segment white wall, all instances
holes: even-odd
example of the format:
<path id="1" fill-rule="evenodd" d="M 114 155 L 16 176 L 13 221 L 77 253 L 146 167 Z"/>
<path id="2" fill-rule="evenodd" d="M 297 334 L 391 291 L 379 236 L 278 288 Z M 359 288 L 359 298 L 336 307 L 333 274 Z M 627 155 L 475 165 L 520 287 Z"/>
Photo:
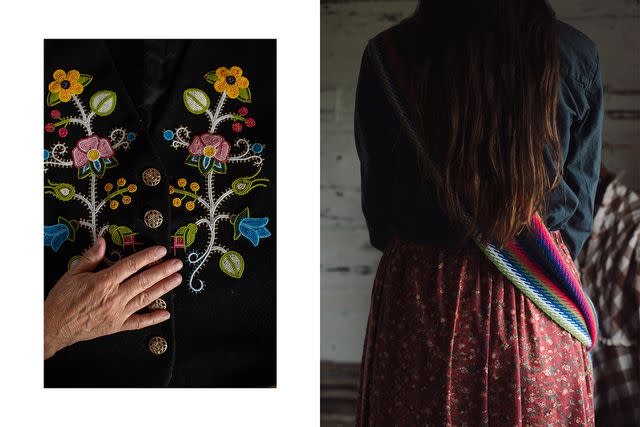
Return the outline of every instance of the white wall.
<path id="1" fill-rule="evenodd" d="M 321 156 L 322 165 L 321 190 L 321 249 L 321 314 L 321 355 L 323 359 L 338 361 L 359 361 L 370 300 L 370 290 L 381 254 L 370 246 L 360 207 L 359 167 L 353 139 L 353 108 L 355 88 L 362 52 L 368 39 L 411 13 L 415 7 L 416 1 L 361 1 L 336 0 L 321 2 Z M 606 95 L 606 113 L 604 133 L 603 164 L 615 172 L 626 171 L 622 181 L 640 191 L 640 12 L 637 0 L 556 0 L 551 2 L 559 18 L 582 31 L 595 41 L 599 50 Z"/>

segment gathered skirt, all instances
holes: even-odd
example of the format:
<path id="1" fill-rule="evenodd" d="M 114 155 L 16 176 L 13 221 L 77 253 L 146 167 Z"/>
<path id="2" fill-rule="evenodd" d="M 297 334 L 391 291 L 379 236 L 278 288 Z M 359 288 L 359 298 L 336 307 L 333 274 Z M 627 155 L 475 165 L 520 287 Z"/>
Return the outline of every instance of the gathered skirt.
<path id="1" fill-rule="evenodd" d="M 408 243 L 394 239 L 384 252 L 375 279 L 364 347 L 356 418 L 358 426 L 593 426 L 594 420 L 592 367 L 586 348 L 539 309 L 502 275 L 478 248 L 446 249 Z M 564 257 L 573 264 L 559 231 L 550 232 Z"/>

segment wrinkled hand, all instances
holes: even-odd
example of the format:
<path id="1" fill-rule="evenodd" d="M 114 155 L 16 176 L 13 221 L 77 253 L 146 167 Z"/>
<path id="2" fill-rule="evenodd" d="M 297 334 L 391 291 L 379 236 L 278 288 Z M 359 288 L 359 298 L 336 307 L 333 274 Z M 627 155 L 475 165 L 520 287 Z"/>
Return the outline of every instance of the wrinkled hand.
<path id="1" fill-rule="evenodd" d="M 182 280 L 181 275 L 176 272 L 182 268 L 182 262 L 177 259 L 168 260 L 138 273 L 140 269 L 162 258 L 166 253 L 166 248 L 159 246 L 147 248 L 121 260 L 109 267 L 98 272 L 93 272 L 104 256 L 107 242 L 101 237 L 60 279 L 49 293 L 44 304 L 44 333 L 45 359 L 51 357 L 59 350 L 80 341 L 88 340 L 122 331 L 139 329 L 159 323 L 168 319 L 171 315 L 165 309 L 142 314 L 135 313 L 180 284 Z"/>

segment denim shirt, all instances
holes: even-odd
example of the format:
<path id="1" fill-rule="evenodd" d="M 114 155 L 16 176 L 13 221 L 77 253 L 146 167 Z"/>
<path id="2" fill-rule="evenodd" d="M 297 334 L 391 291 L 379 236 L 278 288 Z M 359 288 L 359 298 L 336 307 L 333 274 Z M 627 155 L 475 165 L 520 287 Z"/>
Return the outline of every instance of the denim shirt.
<path id="1" fill-rule="evenodd" d="M 447 219 L 435 202 L 435 189 L 421 182 L 415 150 L 404 136 L 379 83 L 366 49 L 363 55 L 356 94 L 355 111 L 355 140 L 361 168 L 362 206 L 372 245 L 382 251 L 391 237 L 395 235 L 404 240 L 443 247 L 469 247 L 475 244 L 471 241 L 464 241 L 460 231 L 449 228 Z M 599 175 L 601 156 L 603 111 L 603 91 L 598 55 L 594 42 L 581 32 L 561 21 L 556 21 L 560 77 L 559 81 L 557 122 L 562 151 L 563 169 L 560 185 L 547 195 L 545 222 L 550 231 L 559 230 L 574 261 L 591 231 L 594 212 L 594 201 Z M 549 150 L 545 154 L 549 173 L 554 172 Z M 401 24 L 386 31 L 392 31 Z"/>

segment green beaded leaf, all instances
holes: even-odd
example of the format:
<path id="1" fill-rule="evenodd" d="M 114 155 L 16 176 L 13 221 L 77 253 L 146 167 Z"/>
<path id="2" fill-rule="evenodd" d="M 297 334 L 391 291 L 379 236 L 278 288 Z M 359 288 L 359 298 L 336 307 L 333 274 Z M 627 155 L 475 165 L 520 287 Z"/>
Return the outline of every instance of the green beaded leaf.
<path id="1" fill-rule="evenodd" d="M 67 270 L 70 270 L 76 262 L 77 262 L 83 257 L 80 255 L 75 255 L 69 259 L 67 267 Z"/>
<path id="2" fill-rule="evenodd" d="M 200 89 L 194 88 L 190 88 L 185 90 L 183 94 L 183 100 L 186 107 L 191 113 L 196 114 L 203 114 L 209 108 L 210 104 L 210 100 L 206 93 Z"/>
<path id="3" fill-rule="evenodd" d="M 218 80 L 218 77 L 215 71 L 209 71 L 211 72 L 207 72 L 204 76 L 205 80 L 210 83 L 213 84 Z"/>
<path id="4" fill-rule="evenodd" d="M 70 221 L 65 218 L 59 215 L 58 219 L 58 223 L 60 224 L 64 224 L 68 227 L 69 231 L 69 235 L 67 238 L 68 241 L 74 242 L 75 240 L 76 235 L 76 231 L 78 227 L 78 223 L 74 220 Z"/>
<path id="5" fill-rule="evenodd" d="M 244 261 L 241 255 L 234 251 L 228 251 L 222 255 L 220 259 L 219 264 L 221 270 L 228 275 L 233 278 L 239 279 L 242 275 L 244 270 Z"/>
<path id="6" fill-rule="evenodd" d="M 246 103 L 251 103 L 252 101 L 251 93 L 249 87 L 245 88 L 239 88 L 239 94 L 237 98 L 240 101 Z"/>
<path id="7" fill-rule="evenodd" d="M 91 82 L 93 78 L 91 75 L 85 74 L 81 74 L 78 80 L 78 82 L 84 86 L 84 87 L 88 86 Z"/>
<path id="8" fill-rule="evenodd" d="M 183 237 L 184 241 L 185 249 L 189 247 L 195 240 L 196 235 L 198 230 L 197 226 L 193 223 L 190 223 L 185 226 L 180 227 L 176 232 L 174 236 L 177 237 Z"/>
<path id="9" fill-rule="evenodd" d="M 133 234 L 132 230 L 125 226 L 121 226 L 111 225 L 108 230 L 110 234 L 112 240 L 114 244 L 120 246 L 124 248 L 124 237 Z"/>
<path id="10" fill-rule="evenodd" d="M 106 116 L 112 113 L 115 109 L 117 100 L 117 96 L 115 92 L 106 90 L 101 91 L 97 92 L 90 98 L 89 104 L 92 111 L 96 114 L 100 116 Z"/>
<path id="11" fill-rule="evenodd" d="M 191 223 L 186 226 L 185 239 L 185 247 L 187 247 L 191 245 L 195 240 L 196 234 L 198 230 L 197 226 L 193 223 Z"/>
<path id="12" fill-rule="evenodd" d="M 54 106 L 60 103 L 61 102 L 59 97 L 57 93 L 48 92 L 47 97 L 47 106 L 50 107 Z"/>

